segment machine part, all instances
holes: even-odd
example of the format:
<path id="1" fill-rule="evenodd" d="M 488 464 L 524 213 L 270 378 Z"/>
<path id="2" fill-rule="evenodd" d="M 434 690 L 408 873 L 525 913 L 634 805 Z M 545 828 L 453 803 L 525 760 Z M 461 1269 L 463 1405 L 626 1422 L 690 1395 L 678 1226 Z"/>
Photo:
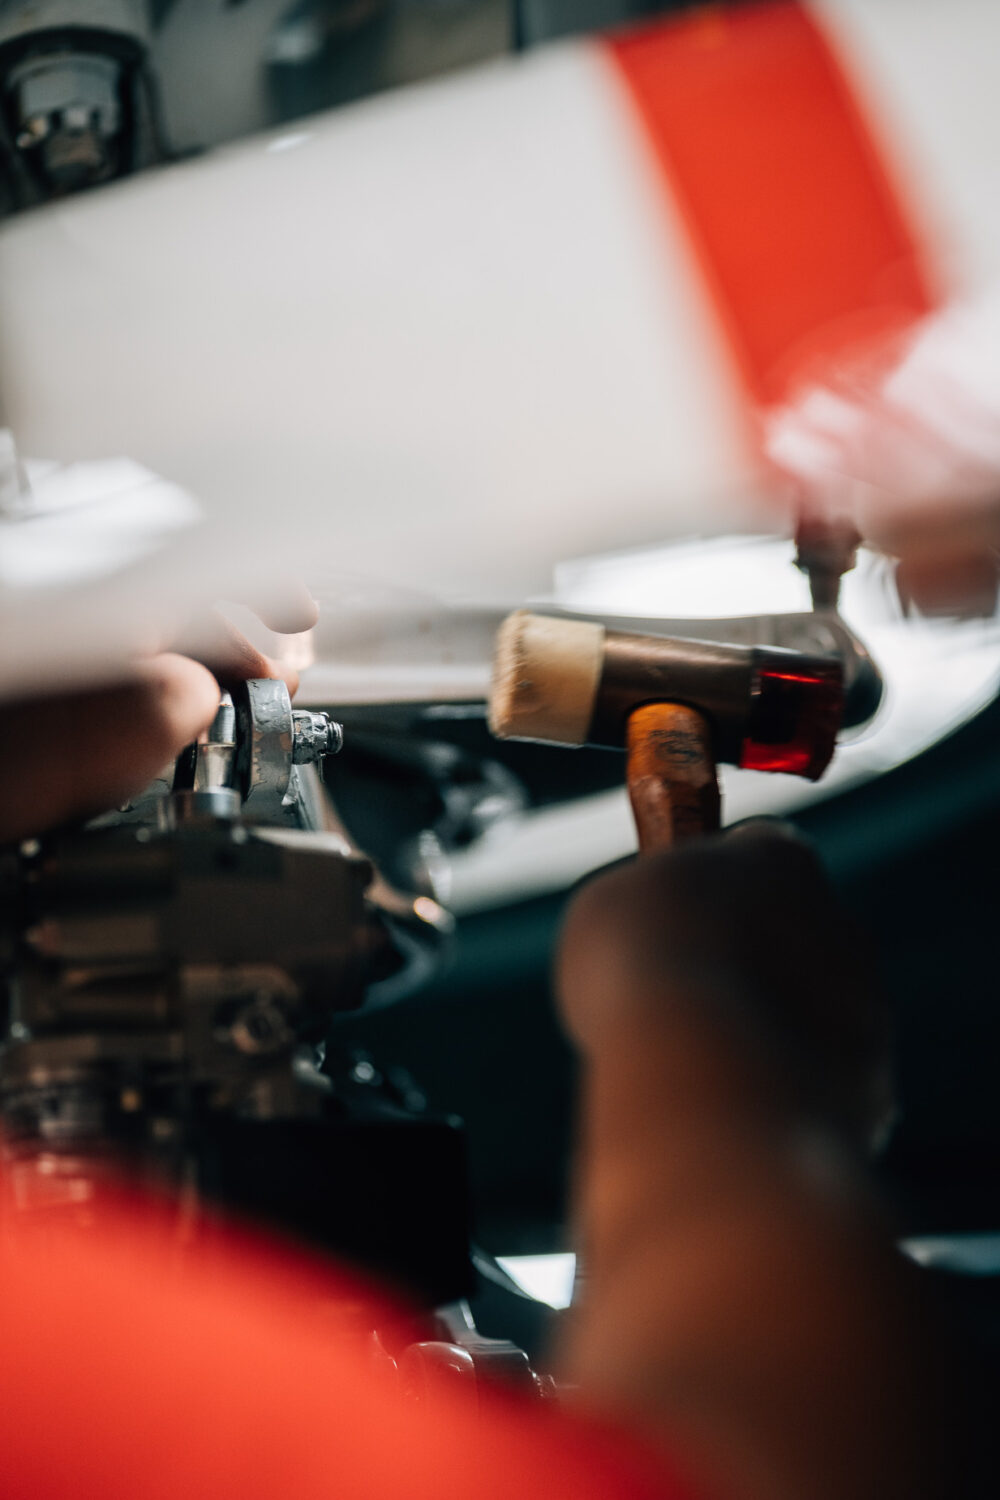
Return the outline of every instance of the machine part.
<path id="1" fill-rule="evenodd" d="M 205 742 L 195 745 L 196 762 L 193 775 L 193 791 L 205 791 L 215 788 L 228 788 L 233 786 L 235 770 L 236 736 L 236 713 L 231 694 L 223 692 L 218 711 L 208 731 Z"/>
<path id="2" fill-rule="evenodd" d="M 233 775 L 249 817 L 259 821 L 285 823 L 298 800 L 298 779 L 293 768 L 315 763 L 327 755 L 339 752 L 343 742 L 342 730 L 324 714 L 306 710 L 293 710 L 287 687 L 281 679 L 252 679 L 240 684 L 235 694 L 235 727 L 238 746 L 234 759 Z"/>
<path id="3" fill-rule="evenodd" d="M 46 201 L 127 174 L 144 162 L 165 155 L 153 82 L 146 66 L 151 27 L 145 0 L 7 0 L 0 8 L 0 113 L 4 162 L 2 175 L 8 210 Z"/>
<path id="4" fill-rule="evenodd" d="M 557 743 L 622 745 L 630 713 L 645 703 L 678 702 L 697 709 L 711 724 L 715 757 L 748 769 L 780 771 L 818 780 L 832 757 L 843 708 L 842 674 L 837 660 L 780 650 L 612 632 L 592 622 L 544 617 L 520 610 L 507 618 L 498 635 L 489 722 L 495 734 Z"/>
<path id="5" fill-rule="evenodd" d="M 235 699 L 227 692 L 222 693 L 219 709 L 204 739 L 185 748 L 175 766 L 172 797 L 160 816 L 169 822 L 180 817 L 231 817 L 245 805 L 256 822 L 299 822 L 300 782 L 298 768 L 312 765 L 343 748 L 343 729 L 322 712 L 292 709 L 286 683 L 277 679 L 251 679 L 240 684 Z M 144 795 L 136 804 L 146 812 L 149 795 Z"/>
<path id="6" fill-rule="evenodd" d="M 808 578 L 814 611 L 836 611 L 839 601 L 842 576 L 856 566 L 858 549 L 862 539 L 851 520 L 831 520 L 814 514 L 802 513 L 796 529 L 796 565 Z"/>
<path id="7" fill-rule="evenodd" d="M 525 1351 L 509 1340 L 486 1338 L 473 1332 L 460 1342 L 428 1341 L 409 1345 L 397 1363 L 403 1391 L 409 1399 L 423 1403 L 433 1401 L 435 1391 L 456 1380 L 468 1387 L 481 1383 L 501 1385 L 524 1396 L 541 1398 L 551 1393 L 551 1383 L 535 1375 Z"/>
<path id="8" fill-rule="evenodd" d="M 629 717 L 627 728 L 627 786 L 638 835 L 640 853 L 647 853 L 670 847 L 676 842 L 717 830 L 720 822 L 720 797 L 715 764 L 712 756 L 710 727 L 699 713 L 681 704 L 650 703 L 637 708 Z"/>
<path id="9" fill-rule="evenodd" d="M 409 1399 L 422 1402 L 433 1401 L 435 1393 L 457 1381 L 472 1391 L 481 1383 L 499 1385 L 517 1393 L 521 1399 L 552 1399 L 558 1394 L 553 1378 L 538 1373 L 524 1347 L 506 1338 L 484 1336 L 477 1327 L 470 1303 L 463 1299 L 437 1309 L 436 1337 L 408 1346 L 396 1361 L 403 1391 Z M 480 1301 L 486 1288 L 508 1301 L 507 1311 L 530 1309 L 535 1313 L 543 1306 L 517 1286 L 493 1257 L 473 1245 L 472 1258 L 478 1280 L 476 1300 Z M 551 1317 L 547 1317 L 548 1331 L 552 1332 Z M 541 1340 L 543 1351 L 546 1340 L 543 1333 Z"/>
<path id="10" fill-rule="evenodd" d="M 324 713 L 296 710 L 292 712 L 293 732 L 292 760 L 295 765 L 311 764 L 329 755 L 339 753 L 343 745 L 343 734 L 341 726 L 335 723 Z"/>
<path id="11" fill-rule="evenodd" d="M 16 98 L 21 124 L 15 143 L 24 153 L 37 153 L 41 173 L 56 191 L 67 191 L 106 179 L 114 174 L 117 140 L 123 128 L 119 100 L 119 69 L 109 57 L 72 56 L 29 60 L 8 74 L 7 86 Z"/>
<path id="12" fill-rule="evenodd" d="M 181 816 L 159 829 L 130 823 L 62 835 L 24 848 L 12 901 L 4 914 L 11 960 L 11 1010 L 0 1065 L 0 1106 L 4 1140 L 24 1206 L 74 1212 L 98 1199 L 118 1160 L 178 1182 L 191 1170 L 197 1180 L 212 1152 L 212 1182 L 239 1177 L 235 1164 L 222 1171 L 225 1142 L 251 1122 L 315 1132 L 313 1151 L 337 1161 L 346 1140 L 361 1172 L 365 1153 L 344 1135 L 344 1101 L 331 1099 L 329 1082 L 304 1065 L 304 1049 L 322 1039 L 332 1012 L 361 1006 L 368 982 L 406 971 L 410 963 L 384 911 L 369 898 L 373 867 L 328 834 L 247 826 L 237 817 L 217 817 L 216 799 L 237 799 L 234 788 L 179 791 L 166 801 L 189 808 L 207 802 L 211 816 Z M 316 1214 L 304 1172 L 294 1191 L 303 1199 L 287 1227 L 306 1229 Z M 455 1247 L 440 1263 L 450 1297 L 462 1292 Z M 376 1101 L 396 1124 L 418 1097 L 412 1089 L 405 1110 L 398 1099 Z M 280 1179 L 274 1141 L 254 1146 Z M 294 1196 L 287 1180 L 272 1190 L 274 1212 Z M 422 1178 L 412 1157 L 407 1169 L 414 1184 L 437 1172 L 429 1163 Z M 387 1183 L 391 1157 L 406 1154 L 389 1146 L 379 1171 Z M 428 1285 L 433 1254 L 428 1249 L 420 1273 Z M 401 1218 L 391 1242 L 402 1257 Z M 338 1249 L 348 1243 L 323 1220 Z"/>
<path id="13" fill-rule="evenodd" d="M 224 786 L 210 786 L 203 789 L 177 789 L 161 803 L 161 827 L 168 828 L 181 821 L 230 820 L 237 818 L 241 808 L 240 796 L 235 788 Z"/>
<path id="14" fill-rule="evenodd" d="M 227 692 L 204 741 L 189 746 L 177 760 L 173 792 L 165 796 L 158 782 L 155 797 L 141 797 L 124 817 L 135 822 L 137 813 L 163 830 L 194 823 L 235 822 L 232 838 L 244 842 L 249 830 L 236 820 L 252 799 L 253 837 L 285 848 L 354 859 L 372 871 L 366 901 L 385 938 L 372 955 L 367 992 L 372 1003 L 389 1003 L 407 994 L 435 970 L 454 925 L 448 913 L 426 893 L 405 894 L 378 874 L 338 820 L 317 770 L 321 760 L 343 748 L 343 728 L 322 712 L 293 710 L 284 682 L 263 678 L 241 684 L 235 704 Z"/>
<path id="15" fill-rule="evenodd" d="M 372 866 L 333 825 L 316 764 L 341 742 L 340 729 L 319 712 L 293 713 L 284 683 L 251 680 L 233 699 L 225 693 L 206 737 L 179 756 L 169 791 L 165 775 L 118 818 L 25 844 L 7 873 L 10 899 L 0 913 L 0 944 L 11 979 L 6 1045 L 0 1053 L 0 1118 L 24 1204 L 61 1210 L 93 1202 L 115 1160 L 126 1159 L 173 1181 L 204 1165 L 235 1120 L 317 1130 L 312 1153 L 339 1154 L 326 1138 L 345 1101 L 330 1098 L 330 1082 L 306 1065 L 308 1048 L 321 1042 L 333 1012 L 360 1007 L 370 988 L 404 993 L 433 967 L 451 922 L 429 898 L 406 898 L 379 883 Z M 303 1177 L 275 1190 L 274 1210 L 284 1203 L 288 1227 L 323 1236 Z M 376 1112 L 418 1114 L 415 1088 L 406 1100 L 378 1098 Z M 455 1247 L 441 1262 L 449 1296 L 461 1289 Z M 268 825 L 244 820 L 243 810 L 253 797 Z M 425 1256 L 421 1277 L 426 1290 L 438 1248 Z M 213 1157 L 215 1179 L 237 1180 Z M 405 1241 L 400 1220 L 389 1239 L 397 1246 Z M 414 1182 L 422 1180 L 413 1159 L 408 1170 Z M 388 1183 L 387 1160 L 378 1169 Z"/>
<path id="16" fill-rule="evenodd" d="M 249 816 L 268 819 L 280 819 L 289 790 L 293 760 L 293 732 L 291 704 L 286 685 L 279 679 L 257 679 L 241 684 L 235 699 L 238 730 L 241 746 L 236 766 L 237 783 Z"/>
<path id="17" fill-rule="evenodd" d="M 211 965 L 217 985 L 228 972 L 244 975 L 263 963 L 285 973 L 299 997 L 295 1028 L 299 1038 L 319 1033 L 329 1011 L 359 1005 L 365 979 L 388 961 L 392 946 L 366 896 L 374 874 L 367 859 L 331 849 L 323 836 L 301 833 L 296 841 L 277 843 L 235 820 L 183 821 L 164 833 L 133 825 L 67 835 L 23 859 L 19 919 L 25 961 L 18 984 L 14 1017 L 34 1036 L 101 1018 L 121 1003 L 116 993 L 124 980 L 134 987 L 145 981 L 154 1007 L 150 1020 L 159 1020 L 165 995 L 171 1008 L 180 993 L 190 1001 L 202 994 L 184 990 L 185 976 Z M 32 960 L 51 967 L 37 973 Z"/>

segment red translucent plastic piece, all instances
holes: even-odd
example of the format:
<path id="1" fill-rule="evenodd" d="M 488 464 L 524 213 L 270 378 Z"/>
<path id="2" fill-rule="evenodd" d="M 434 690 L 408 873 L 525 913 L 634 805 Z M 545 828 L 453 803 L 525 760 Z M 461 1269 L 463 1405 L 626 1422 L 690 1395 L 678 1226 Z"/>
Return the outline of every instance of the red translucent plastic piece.
<path id="1" fill-rule="evenodd" d="M 833 753 L 842 708 L 842 691 L 838 676 L 833 672 L 783 671 L 764 668 L 758 674 L 755 703 L 741 751 L 740 766 L 747 769 L 796 775 L 816 780 L 829 763 Z"/>

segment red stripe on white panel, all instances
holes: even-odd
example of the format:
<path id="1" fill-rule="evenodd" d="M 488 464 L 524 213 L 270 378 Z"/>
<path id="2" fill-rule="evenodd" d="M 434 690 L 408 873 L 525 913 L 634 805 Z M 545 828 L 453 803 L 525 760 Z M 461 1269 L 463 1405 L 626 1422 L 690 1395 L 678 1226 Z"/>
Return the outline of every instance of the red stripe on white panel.
<path id="1" fill-rule="evenodd" d="M 830 374 L 831 366 L 877 349 L 936 306 L 939 297 L 928 253 L 911 223 L 874 132 L 828 39 L 802 4 L 779 2 L 707 9 L 607 39 L 608 48 L 643 125 L 666 189 L 678 207 L 712 302 L 751 402 L 762 409 L 784 403 L 803 385 Z"/>

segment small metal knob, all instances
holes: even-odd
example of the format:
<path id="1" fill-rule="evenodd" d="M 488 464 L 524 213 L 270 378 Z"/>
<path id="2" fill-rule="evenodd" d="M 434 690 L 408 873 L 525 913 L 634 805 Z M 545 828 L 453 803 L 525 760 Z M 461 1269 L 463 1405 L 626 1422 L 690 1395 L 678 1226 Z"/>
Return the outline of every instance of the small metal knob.
<path id="1" fill-rule="evenodd" d="M 341 725 L 331 720 L 325 713 L 306 710 L 295 710 L 292 714 L 293 740 L 292 761 L 297 765 L 312 763 L 341 750 L 343 743 L 343 731 Z"/>

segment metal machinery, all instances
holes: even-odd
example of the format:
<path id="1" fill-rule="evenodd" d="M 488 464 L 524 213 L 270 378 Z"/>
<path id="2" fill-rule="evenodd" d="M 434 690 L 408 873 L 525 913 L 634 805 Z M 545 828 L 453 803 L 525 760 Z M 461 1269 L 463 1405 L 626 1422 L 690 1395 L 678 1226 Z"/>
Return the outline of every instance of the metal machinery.
<path id="1" fill-rule="evenodd" d="M 192 746 L 134 803 L 89 827 L 29 843 L 5 859 L 3 907 L 8 1013 L 0 1076 L 8 1212 L 30 1230 L 69 1220 L 83 1232 L 127 1167 L 132 1178 L 167 1189 L 167 1232 L 195 1249 L 220 1205 L 381 1274 L 426 1309 L 425 1338 L 406 1355 L 406 1379 L 419 1385 L 424 1360 L 445 1360 L 474 1376 L 486 1364 L 541 1392 L 526 1355 L 509 1343 L 479 1337 L 465 1301 L 478 1273 L 503 1281 L 502 1273 L 470 1247 L 463 1133 L 458 1120 L 431 1116 L 413 1079 L 358 1055 L 324 1059 L 323 1041 L 330 1015 L 403 992 L 419 978 L 450 929 L 447 915 L 428 897 L 405 898 L 386 885 L 335 823 L 317 767 L 341 747 L 341 729 L 324 714 L 292 710 L 284 683 L 258 679 L 225 696 L 206 741 Z"/>
<path id="2" fill-rule="evenodd" d="M 80 7 L 69 0 L 6 0 L 0 7 L 0 153 L 3 159 L 1 212 L 10 212 L 126 174 L 166 154 L 153 75 L 147 61 L 151 30 L 146 0 L 103 0 Z"/>

